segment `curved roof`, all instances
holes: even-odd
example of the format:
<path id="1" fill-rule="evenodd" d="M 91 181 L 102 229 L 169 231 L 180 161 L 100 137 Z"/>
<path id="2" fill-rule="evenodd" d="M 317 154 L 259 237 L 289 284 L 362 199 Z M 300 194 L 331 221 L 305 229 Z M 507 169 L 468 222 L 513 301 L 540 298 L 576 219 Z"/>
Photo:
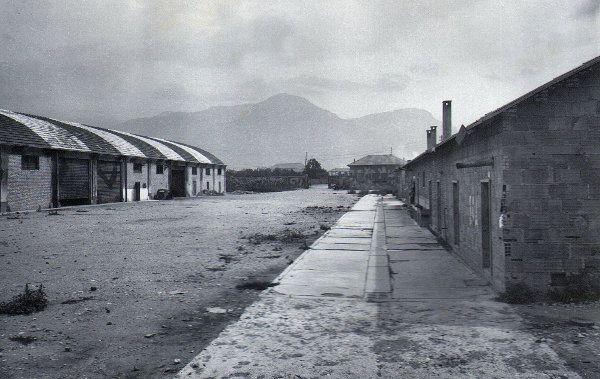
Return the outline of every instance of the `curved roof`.
<path id="1" fill-rule="evenodd" d="M 186 162 L 223 165 L 223 162 L 210 153 L 196 147 L 163 139 L 146 137 L 124 132 L 90 126 L 72 122 L 61 121 L 45 117 L 14 112 L 0 109 L 0 144 L 40 148 L 45 148 L 103 154 L 104 155 L 122 156 Z"/>

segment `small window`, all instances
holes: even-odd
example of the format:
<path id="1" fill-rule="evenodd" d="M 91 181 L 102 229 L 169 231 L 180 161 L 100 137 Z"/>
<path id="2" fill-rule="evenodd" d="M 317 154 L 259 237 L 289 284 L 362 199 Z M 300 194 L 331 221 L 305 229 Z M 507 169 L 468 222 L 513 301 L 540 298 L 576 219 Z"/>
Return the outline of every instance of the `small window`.
<path id="1" fill-rule="evenodd" d="M 210 168 L 206 168 L 205 170 L 205 174 L 208 175 L 212 174 L 211 173 L 211 169 Z"/>
<path id="2" fill-rule="evenodd" d="M 218 175 L 222 175 L 222 169 L 220 168 L 218 168 L 217 173 Z"/>
<path id="3" fill-rule="evenodd" d="M 164 166 L 161 164 L 157 164 L 156 169 L 156 174 L 164 174 Z"/>
<path id="4" fill-rule="evenodd" d="M 209 190 L 210 190 L 210 182 L 206 182 L 206 189 Z"/>
<path id="5" fill-rule="evenodd" d="M 142 173 L 142 166 L 144 166 L 140 163 L 134 163 L 133 166 L 133 172 L 138 173 Z"/>
<path id="6" fill-rule="evenodd" d="M 197 167 L 192 167 L 192 175 L 197 175 Z"/>
<path id="7" fill-rule="evenodd" d="M 21 158 L 21 169 L 24 170 L 39 170 L 39 156 L 31 155 L 22 155 Z"/>

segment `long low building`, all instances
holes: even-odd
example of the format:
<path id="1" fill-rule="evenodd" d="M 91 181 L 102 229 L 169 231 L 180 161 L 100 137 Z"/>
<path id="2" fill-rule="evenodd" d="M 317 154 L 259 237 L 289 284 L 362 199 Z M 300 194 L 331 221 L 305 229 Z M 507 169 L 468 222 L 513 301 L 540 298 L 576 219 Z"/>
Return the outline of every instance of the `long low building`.
<path id="1" fill-rule="evenodd" d="M 451 135 L 451 101 L 443 101 L 443 139 L 438 143 L 436 126 L 427 131 L 429 149 L 402 167 L 398 193 L 410 203 L 414 216 L 423 225 L 427 225 L 476 271 L 489 279 L 497 289 L 502 290 L 520 282 L 542 292 L 565 286 L 582 275 L 588 275 L 598 284 L 600 261 L 600 56 L 531 91 Z"/>
<path id="2" fill-rule="evenodd" d="M 225 164 L 215 156 L 199 148 L 185 144 L 71 122 L 60 121 L 45 117 L 0 110 L 0 212 L 54 208 L 64 206 L 147 200 L 168 191 L 175 197 L 193 196 L 207 191 L 225 192 Z"/>

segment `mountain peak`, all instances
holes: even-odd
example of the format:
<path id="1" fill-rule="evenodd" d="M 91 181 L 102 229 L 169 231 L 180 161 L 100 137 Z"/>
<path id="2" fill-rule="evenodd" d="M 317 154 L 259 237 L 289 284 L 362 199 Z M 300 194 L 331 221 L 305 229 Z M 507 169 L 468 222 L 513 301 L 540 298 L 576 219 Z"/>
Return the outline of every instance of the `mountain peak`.
<path id="1" fill-rule="evenodd" d="M 306 98 L 286 93 L 279 93 L 268 98 L 258 103 L 259 104 L 269 104 L 267 105 L 280 104 L 295 105 L 312 106 L 318 108 L 317 106 L 313 104 L 308 100 Z"/>
<path id="2" fill-rule="evenodd" d="M 269 166 L 278 162 L 300 162 L 308 153 L 319 161 L 323 167 L 343 167 L 355 158 L 360 158 L 368 152 L 387 151 L 392 147 L 397 156 L 409 158 L 425 150 L 425 132 L 430 126 L 440 124 L 429 112 L 416 109 L 399 110 L 352 119 L 342 119 L 333 113 L 314 104 L 305 98 L 285 93 L 279 93 L 260 102 L 240 105 L 213 107 L 195 113 L 164 113 L 155 117 L 126 121 L 121 130 L 179 141 L 204 148 L 219 157 L 231 167 L 250 167 Z"/>

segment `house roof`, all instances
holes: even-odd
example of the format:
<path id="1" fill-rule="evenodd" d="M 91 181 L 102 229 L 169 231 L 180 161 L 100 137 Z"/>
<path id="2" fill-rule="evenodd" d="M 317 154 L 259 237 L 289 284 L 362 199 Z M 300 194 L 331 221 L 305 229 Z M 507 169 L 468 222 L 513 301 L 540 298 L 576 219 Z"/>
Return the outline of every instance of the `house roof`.
<path id="1" fill-rule="evenodd" d="M 473 129 L 479 126 L 485 122 L 507 111 L 517 105 L 525 101 L 555 85 L 564 81 L 579 73 L 592 67 L 597 64 L 600 64 L 600 55 L 567 72 L 542 85 L 505 105 L 487 114 L 465 127 L 462 133 L 469 133 Z M 408 165 L 412 162 L 419 160 L 424 156 L 431 153 L 430 151 L 425 151 L 410 161 L 405 164 Z M 435 146 L 438 147 L 446 144 L 455 139 L 459 133 L 457 133 Z"/>
<path id="2" fill-rule="evenodd" d="M 4 145 L 75 151 L 107 155 L 189 162 L 194 163 L 205 163 L 223 165 L 223 162 L 210 153 L 196 147 L 166 140 L 148 137 L 71 122 L 55 120 L 47 117 L 19 113 L 6 110 L 0 110 L 0 144 Z"/>
<path id="3" fill-rule="evenodd" d="M 361 166 L 382 165 L 401 165 L 405 163 L 402 159 L 390 154 L 385 155 L 368 155 L 352 163 L 348 164 L 348 166 Z"/>
<path id="4" fill-rule="evenodd" d="M 343 167 L 341 168 L 334 168 L 328 171 L 329 172 L 348 172 L 350 170 L 349 167 Z"/>
<path id="5" fill-rule="evenodd" d="M 304 171 L 305 167 L 306 166 L 302 163 L 281 163 L 271 166 L 271 169 L 284 169 L 298 171 Z"/>

